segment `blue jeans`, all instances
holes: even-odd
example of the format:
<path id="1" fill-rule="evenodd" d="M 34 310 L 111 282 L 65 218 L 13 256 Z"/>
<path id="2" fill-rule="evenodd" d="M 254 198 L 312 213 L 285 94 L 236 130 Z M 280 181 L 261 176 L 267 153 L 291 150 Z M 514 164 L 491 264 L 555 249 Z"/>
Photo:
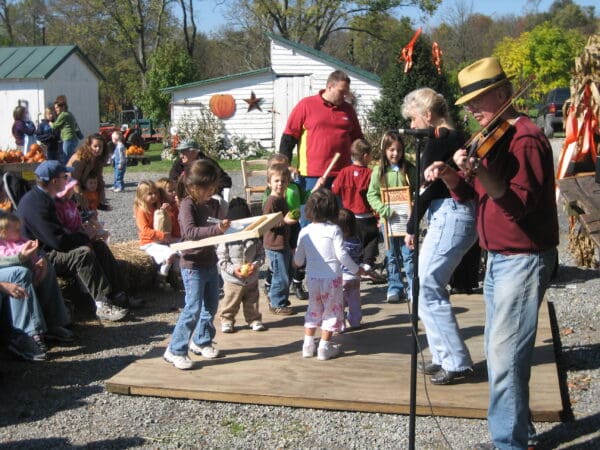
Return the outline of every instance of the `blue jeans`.
<path id="1" fill-rule="evenodd" d="M 210 345 L 216 333 L 213 321 L 218 309 L 218 301 L 219 283 L 217 266 L 199 269 L 181 269 L 182 278 L 185 290 L 185 306 L 179 317 L 171 338 L 169 346 L 172 353 L 176 355 L 187 355 L 190 336 L 194 343 L 200 346 Z"/>
<path id="2" fill-rule="evenodd" d="M 275 308 L 285 307 L 290 305 L 289 298 L 290 273 L 291 261 L 291 249 L 277 250 L 264 249 L 269 262 L 269 266 L 272 273 L 271 284 L 268 293 L 270 305 Z"/>
<path id="3" fill-rule="evenodd" d="M 537 254 L 523 254 L 505 255 L 492 251 L 488 252 L 487 267 L 484 285 L 484 297 L 486 305 L 485 345 L 488 370 L 489 389 L 488 426 L 495 446 L 502 450 L 509 449 L 526 449 L 528 441 L 529 407 L 529 381 L 538 320 L 538 310 L 553 270 L 556 254 L 556 248 Z"/>
<path id="4" fill-rule="evenodd" d="M 59 155 L 59 160 L 62 164 L 66 165 L 69 160 L 76 150 L 79 140 L 76 138 L 72 138 L 74 139 L 63 141 L 62 144 L 62 151 Z"/>
<path id="5" fill-rule="evenodd" d="M 475 220 L 475 208 L 473 202 L 459 203 L 452 199 L 433 199 L 427 211 L 428 229 L 419 253 L 419 277 L 420 281 L 419 300 L 419 316 L 425 326 L 427 339 L 433 363 L 441 366 L 448 371 L 461 371 L 473 366 L 469 351 L 461 335 L 450 301 L 446 287 L 455 269 L 464 255 L 477 240 Z"/>
<path id="6" fill-rule="evenodd" d="M 121 169 L 120 170 L 116 164 L 114 167 L 114 186 L 112 186 L 116 189 L 121 189 L 121 190 L 125 188 L 124 182 L 124 178 L 126 170 L 126 166 L 125 166 Z"/>
<path id="7" fill-rule="evenodd" d="M 300 176 L 298 183 L 302 191 L 308 192 L 312 190 L 320 177 L 310 177 Z M 299 221 L 301 227 L 307 226 L 310 222 L 305 215 L 305 206 L 303 203 L 300 208 L 301 214 Z M 325 183 L 324 187 L 330 189 L 334 179 L 334 177 L 328 177 Z"/>
<path id="8" fill-rule="evenodd" d="M 22 331 L 31 336 L 44 333 L 47 329 L 42 310 L 32 283 L 33 275 L 32 271 L 25 267 L 21 266 L 12 266 L 0 268 L 0 281 L 17 284 L 27 292 L 27 297 L 23 299 L 18 299 L 2 294 L 4 298 L 8 298 L 7 306 L 9 311 L 9 317 L 12 328 Z"/>
<path id="9" fill-rule="evenodd" d="M 388 279 L 388 283 L 387 296 L 398 295 L 401 299 L 406 297 L 410 298 L 412 290 L 412 281 L 414 277 L 413 262 L 413 251 L 406 246 L 403 237 L 389 237 L 389 248 L 386 252 L 386 256 Z M 407 285 L 405 286 L 402 280 L 402 276 L 401 272 L 403 265 L 407 280 Z"/>

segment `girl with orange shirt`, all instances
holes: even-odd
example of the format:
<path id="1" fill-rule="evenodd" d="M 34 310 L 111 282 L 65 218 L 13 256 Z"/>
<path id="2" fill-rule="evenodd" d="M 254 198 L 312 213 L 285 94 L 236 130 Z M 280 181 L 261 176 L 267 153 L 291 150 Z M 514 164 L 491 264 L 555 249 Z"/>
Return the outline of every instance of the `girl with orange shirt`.
<path id="1" fill-rule="evenodd" d="M 165 210 L 169 207 L 168 203 L 161 203 L 159 192 L 154 182 L 146 180 L 139 183 L 136 192 L 136 197 L 134 203 L 134 214 L 140 240 L 140 248 L 150 255 L 160 267 L 159 272 L 161 276 L 166 278 L 173 264 L 176 260 L 177 254 L 167 245 L 178 240 L 171 232 L 157 230 L 154 224 L 155 211 L 161 209 Z"/>

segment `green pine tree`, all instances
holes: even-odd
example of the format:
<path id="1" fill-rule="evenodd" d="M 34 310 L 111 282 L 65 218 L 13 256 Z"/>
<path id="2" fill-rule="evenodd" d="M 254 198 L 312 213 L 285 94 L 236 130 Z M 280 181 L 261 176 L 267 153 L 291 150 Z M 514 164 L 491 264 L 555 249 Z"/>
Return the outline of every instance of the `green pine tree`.
<path id="1" fill-rule="evenodd" d="M 451 111 L 451 117 L 456 128 L 462 130 L 463 126 L 460 108 L 454 106 L 457 90 L 451 85 L 442 67 L 442 73 L 438 74 L 437 69 L 432 60 L 432 43 L 427 37 L 421 34 L 415 43 L 412 57 L 413 65 L 409 72 L 404 72 L 404 60 L 391 66 L 382 77 L 382 94 L 380 99 L 375 102 L 369 117 L 370 124 L 376 128 L 379 136 L 389 129 L 410 128 L 410 122 L 402 117 L 401 110 L 404 97 L 413 90 L 424 87 L 429 87 L 444 95 Z"/>

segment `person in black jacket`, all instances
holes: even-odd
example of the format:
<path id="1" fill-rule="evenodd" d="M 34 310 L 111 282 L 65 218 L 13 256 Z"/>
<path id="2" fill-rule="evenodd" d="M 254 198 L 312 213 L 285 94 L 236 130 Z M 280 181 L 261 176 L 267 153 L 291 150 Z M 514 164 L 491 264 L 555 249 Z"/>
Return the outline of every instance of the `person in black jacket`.
<path id="1" fill-rule="evenodd" d="M 84 232 L 69 233 L 58 220 L 55 204 L 55 196 L 64 189 L 68 179 L 68 172 L 73 170 L 56 161 L 43 161 L 35 171 L 37 183 L 20 201 L 17 208 L 17 214 L 22 221 L 24 235 L 29 239 L 39 241 L 41 248 L 45 251 L 58 276 L 77 276 L 95 300 L 97 317 L 104 320 L 115 321 L 123 319 L 128 313 L 127 306 L 130 300 L 124 291 L 125 282 L 118 265 L 109 247 L 101 240 L 91 241 Z"/>
<path id="2" fill-rule="evenodd" d="M 216 161 L 206 155 L 197 142 L 193 140 L 182 140 L 179 144 L 176 149 L 180 156 L 174 162 L 169 173 L 169 179 L 174 181 L 179 184 L 182 176 L 192 164 L 196 160 L 208 159 L 214 162 L 217 167 L 218 173 L 218 185 L 214 199 L 219 202 L 218 214 L 221 219 L 227 217 L 229 191 L 232 185 L 231 177 L 220 167 Z M 184 199 L 180 188 L 178 189 L 179 198 Z"/>
<path id="3" fill-rule="evenodd" d="M 59 155 L 59 144 L 60 138 L 58 133 L 56 133 L 50 125 L 50 123 L 55 121 L 55 116 L 53 108 L 47 107 L 45 110 L 45 118 L 41 120 L 37 128 L 36 133 L 37 139 L 46 146 L 46 154 L 48 160 L 57 160 Z"/>

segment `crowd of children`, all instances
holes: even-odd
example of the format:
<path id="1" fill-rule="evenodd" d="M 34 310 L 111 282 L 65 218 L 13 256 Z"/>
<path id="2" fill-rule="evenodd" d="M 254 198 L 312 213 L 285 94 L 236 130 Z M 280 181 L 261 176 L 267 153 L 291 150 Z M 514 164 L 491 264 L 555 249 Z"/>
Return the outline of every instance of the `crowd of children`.
<path id="1" fill-rule="evenodd" d="M 194 365 L 187 352 L 210 358 L 216 358 L 220 353 L 213 345 L 215 330 L 214 320 L 218 312 L 222 333 L 235 332 L 236 316 L 242 306 L 245 322 L 252 331 L 266 330 L 259 307 L 259 270 L 266 256 L 267 268 L 265 283 L 270 313 L 277 315 L 291 315 L 295 313 L 289 299 L 290 291 L 306 277 L 308 305 L 304 321 L 305 333 L 301 356 L 327 360 L 338 356 L 342 349 L 332 341 L 333 334 L 358 329 L 362 326 L 360 283 L 362 275 L 379 282 L 382 275 L 375 275 L 373 270 L 378 253 L 380 232 L 375 214 L 388 219 L 395 213 L 381 198 L 381 187 L 414 186 L 414 168 L 404 157 L 404 144 L 398 133 L 390 132 L 382 138 L 381 159 L 373 172 L 369 166 L 371 159 L 371 146 L 361 138 L 352 144 L 353 165 L 342 170 L 332 184 L 332 189 L 318 188 L 311 192 L 303 192 L 292 179 L 287 158 L 280 154 L 273 155 L 267 162 L 266 189 L 262 204 L 262 214 L 281 213 L 281 219 L 259 239 L 250 239 L 182 251 L 179 257 L 185 292 L 185 304 L 163 358 L 179 369 L 189 369 Z M 250 209 L 242 198 L 232 199 L 226 219 L 215 220 L 219 211 L 209 201 L 217 189 L 218 171 L 211 160 L 196 160 L 181 179 L 180 198 L 175 201 L 180 205 L 179 220 L 182 240 L 196 240 L 226 232 L 232 221 L 249 217 Z M 410 289 L 412 251 L 408 249 L 400 237 L 394 237 L 386 254 L 386 268 L 390 278 L 387 301 L 395 302 L 405 299 Z M 146 198 L 148 225 L 151 218 L 148 211 L 160 208 L 157 189 L 149 190 L 146 182 L 140 182 L 135 208 L 142 209 L 140 198 Z M 304 227 L 299 226 L 299 209 L 303 204 L 309 224 Z M 153 240 L 158 246 L 165 235 L 153 229 Z M 403 266 L 409 283 L 406 287 L 400 274 Z M 218 290 L 220 281 L 223 286 L 223 297 L 219 303 Z M 315 338 L 317 328 L 322 328 L 318 346 Z M 143 230 L 138 219 L 138 228 L 142 237 Z"/>

